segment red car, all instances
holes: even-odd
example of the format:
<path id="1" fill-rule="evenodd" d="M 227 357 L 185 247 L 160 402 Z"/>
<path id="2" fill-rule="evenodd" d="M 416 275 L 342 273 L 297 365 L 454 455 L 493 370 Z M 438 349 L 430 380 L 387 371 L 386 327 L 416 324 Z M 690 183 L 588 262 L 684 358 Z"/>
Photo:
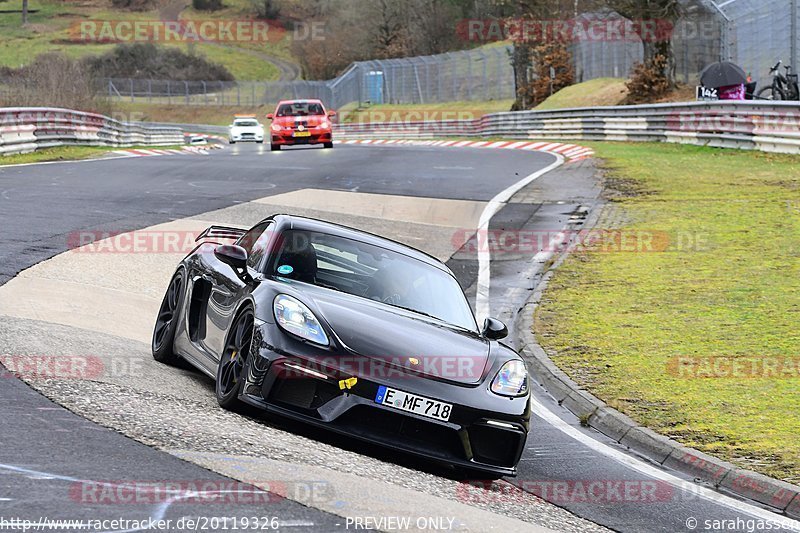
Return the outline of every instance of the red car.
<path id="1" fill-rule="evenodd" d="M 319 100 L 306 99 L 308 100 L 289 100 L 279 102 L 275 112 L 267 115 L 268 119 L 272 120 L 270 131 L 271 137 L 271 147 L 273 151 L 280 150 L 283 145 L 290 145 L 323 144 L 324 148 L 333 148 L 331 117 L 336 115 L 335 111 L 326 111 L 323 103 Z"/>

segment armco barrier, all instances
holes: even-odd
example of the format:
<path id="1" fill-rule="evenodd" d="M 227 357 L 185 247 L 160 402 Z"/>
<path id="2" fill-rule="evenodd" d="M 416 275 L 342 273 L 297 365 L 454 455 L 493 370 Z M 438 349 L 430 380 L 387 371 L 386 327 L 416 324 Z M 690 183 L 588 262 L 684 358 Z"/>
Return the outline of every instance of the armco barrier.
<path id="1" fill-rule="evenodd" d="M 800 105 L 793 102 L 704 102 L 692 103 L 645 105 L 495 113 L 471 120 L 412 121 L 406 122 L 339 124 L 336 129 L 337 137 L 345 139 L 372 138 L 396 139 L 401 138 L 419 139 L 439 137 L 499 137 L 538 140 L 629 141 L 667 142 L 786 153 L 800 153 Z"/>
<path id="2" fill-rule="evenodd" d="M 121 122 L 102 115 L 58 108 L 0 108 L 0 155 L 31 152 L 39 149 L 67 145 L 80 145 L 126 147 L 140 145 L 162 146 L 184 144 L 183 131 L 177 127 L 152 127 Z"/>

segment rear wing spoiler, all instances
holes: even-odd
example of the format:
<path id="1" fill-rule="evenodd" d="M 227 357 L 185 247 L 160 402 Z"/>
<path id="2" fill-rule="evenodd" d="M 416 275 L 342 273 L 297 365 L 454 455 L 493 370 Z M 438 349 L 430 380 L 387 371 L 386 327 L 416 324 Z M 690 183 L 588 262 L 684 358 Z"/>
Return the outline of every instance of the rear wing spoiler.
<path id="1" fill-rule="evenodd" d="M 222 226 L 211 226 L 205 230 L 196 238 L 195 242 L 208 238 L 209 239 L 231 239 L 236 240 L 243 236 L 249 230 Z"/>

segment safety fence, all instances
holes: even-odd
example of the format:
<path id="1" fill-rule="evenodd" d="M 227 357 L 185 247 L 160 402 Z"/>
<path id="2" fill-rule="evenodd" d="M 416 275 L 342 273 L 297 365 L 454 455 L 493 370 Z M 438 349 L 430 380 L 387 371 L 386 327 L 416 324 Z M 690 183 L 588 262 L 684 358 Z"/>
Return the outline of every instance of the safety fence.
<path id="1" fill-rule="evenodd" d="M 102 115 L 57 108 L 0 108 L 0 155 L 31 152 L 40 149 L 68 145 L 79 145 L 125 147 L 143 145 L 160 146 L 184 144 L 183 130 L 175 126 L 163 127 L 155 127 L 121 122 Z"/>
<path id="2" fill-rule="evenodd" d="M 392 104 L 411 104 L 479 100 L 512 99 L 515 94 L 513 71 L 510 60 L 510 46 L 501 44 L 492 46 L 428 56 L 355 62 L 338 77 L 323 81 L 296 80 L 292 81 L 188 81 L 137 79 L 103 79 L 97 91 L 116 101 L 178 105 L 251 107 L 256 106 L 274 106 L 278 101 L 288 99 L 321 99 L 331 108 L 337 109 L 352 103 Z"/>
<path id="3" fill-rule="evenodd" d="M 533 111 L 494 113 L 472 120 L 343 124 L 337 126 L 336 135 L 339 139 L 425 139 L 445 137 L 497 137 L 538 140 L 627 141 L 668 142 L 785 153 L 800 153 L 800 104 L 785 102 L 705 102 L 701 103 L 667 104 L 567 109 L 554 111 Z"/>

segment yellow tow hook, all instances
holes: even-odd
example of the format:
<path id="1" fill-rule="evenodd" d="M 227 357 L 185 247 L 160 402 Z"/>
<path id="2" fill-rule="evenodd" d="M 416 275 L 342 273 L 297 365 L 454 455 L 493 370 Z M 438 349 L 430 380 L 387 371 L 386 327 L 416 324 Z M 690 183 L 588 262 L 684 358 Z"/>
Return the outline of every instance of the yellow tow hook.
<path id="1" fill-rule="evenodd" d="M 338 382 L 340 390 L 350 389 L 355 386 L 358 380 L 356 377 L 352 377 L 345 379 Z"/>

